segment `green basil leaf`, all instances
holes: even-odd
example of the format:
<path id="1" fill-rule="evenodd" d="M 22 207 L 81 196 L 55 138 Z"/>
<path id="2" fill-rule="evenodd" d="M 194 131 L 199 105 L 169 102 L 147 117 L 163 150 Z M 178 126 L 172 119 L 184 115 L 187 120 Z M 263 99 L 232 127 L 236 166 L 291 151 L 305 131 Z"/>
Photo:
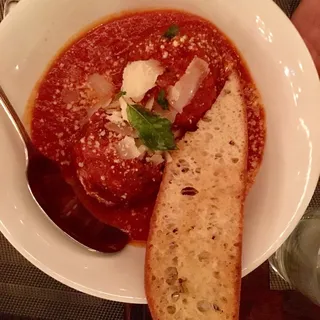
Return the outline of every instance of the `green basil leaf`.
<path id="1" fill-rule="evenodd" d="M 132 127 L 136 129 L 139 137 L 145 146 L 152 150 L 158 150 L 163 151 L 176 149 L 175 139 L 171 128 L 172 125 L 170 121 L 144 109 L 141 105 L 132 105 L 128 104 L 127 109 L 128 120 Z"/>
<path id="2" fill-rule="evenodd" d="M 165 90 L 163 89 L 161 89 L 157 97 L 157 103 L 161 106 L 163 110 L 168 110 L 169 108 L 169 104 L 167 99 L 165 95 Z"/>
<path id="3" fill-rule="evenodd" d="M 164 34 L 163 36 L 168 39 L 171 39 L 175 37 L 179 32 L 179 27 L 176 25 L 171 25 Z"/>

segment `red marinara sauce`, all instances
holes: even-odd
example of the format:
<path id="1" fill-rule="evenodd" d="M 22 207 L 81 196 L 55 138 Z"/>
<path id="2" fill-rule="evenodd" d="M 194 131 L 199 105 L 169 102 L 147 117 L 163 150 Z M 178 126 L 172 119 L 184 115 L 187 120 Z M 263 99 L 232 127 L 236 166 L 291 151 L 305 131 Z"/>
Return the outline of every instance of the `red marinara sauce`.
<path id="1" fill-rule="evenodd" d="M 154 92 L 175 84 L 185 72 L 192 59 L 196 56 L 206 61 L 210 69 L 209 75 L 205 78 L 190 104 L 185 107 L 182 113 L 177 115 L 173 127 L 183 132 L 196 130 L 197 123 L 211 107 L 220 93 L 231 70 L 237 70 L 242 83 L 242 92 L 248 111 L 248 135 L 249 141 L 248 164 L 248 181 L 251 186 L 262 160 L 265 138 L 265 115 L 258 93 L 244 62 L 233 45 L 219 30 L 206 20 L 191 14 L 171 11 L 154 11 L 125 14 L 104 23 L 84 34 L 64 49 L 54 60 L 36 89 L 37 96 L 32 104 L 31 127 L 32 140 L 41 152 L 61 165 L 65 180 L 70 184 L 78 201 L 96 218 L 105 223 L 118 228 L 128 233 L 132 241 L 143 241 L 147 239 L 150 219 L 161 180 L 163 165 L 153 166 L 142 160 L 132 160 L 120 161 L 115 154 L 110 153 L 110 145 L 117 139 L 105 127 L 106 121 L 103 111 L 96 112 L 89 122 L 85 121 L 89 110 L 102 100 L 88 88 L 88 78 L 93 74 L 99 74 L 111 78 L 117 92 L 121 88 L 123 71 L 129 61 L 156 59 L 165 68 L 165 72 L 158 78 Z M 171 39 L 165 38 L 164 34 L 171 25 L 178 25 L 179 33 Z M 78 215 L 76 205 L 74 207 L 68 215 Z M 68 202 L 69 193 L 63 196 L 64 203 Z"/>

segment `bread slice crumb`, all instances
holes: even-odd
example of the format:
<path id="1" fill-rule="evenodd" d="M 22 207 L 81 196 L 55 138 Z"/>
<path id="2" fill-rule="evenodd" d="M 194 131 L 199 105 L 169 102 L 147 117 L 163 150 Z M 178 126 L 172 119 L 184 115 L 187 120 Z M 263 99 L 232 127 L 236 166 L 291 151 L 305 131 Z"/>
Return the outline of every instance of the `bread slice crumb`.
<path id="1" fill-rule="evenodd" d="M 178 319 L 183 320 L 238 320 L 241 273 L 241 250 L 243 219 L 243 208 L 246 185 L 247 151 L 247 125 L 246 108 L 242 99 L 238 75 L 234 72 L 228 80 L 222 92 L 213 106 L 199 122 L 197 131 L 189 133 L 178 143 L 178 149 L 171 154 L 173 160 L 167 164 L 152 218 L 147 248 L 145 268 L 145 289 L 150 309 L 154 320 Z"/>

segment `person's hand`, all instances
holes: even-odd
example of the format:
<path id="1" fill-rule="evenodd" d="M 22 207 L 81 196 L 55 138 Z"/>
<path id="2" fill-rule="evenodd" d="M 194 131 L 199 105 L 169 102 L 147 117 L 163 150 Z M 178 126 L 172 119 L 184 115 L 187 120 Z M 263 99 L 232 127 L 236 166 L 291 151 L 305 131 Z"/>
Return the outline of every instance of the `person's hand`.
<path id="1" fill-rule="evenodd" d="M 294 14 L 293 13 L 292 21 L 301 35 L 305 42 L 313 58 L 315 64 L 317 68 L 319 75 L 320 73 L 320 0 L 302 0 L 300 4 Z"/>

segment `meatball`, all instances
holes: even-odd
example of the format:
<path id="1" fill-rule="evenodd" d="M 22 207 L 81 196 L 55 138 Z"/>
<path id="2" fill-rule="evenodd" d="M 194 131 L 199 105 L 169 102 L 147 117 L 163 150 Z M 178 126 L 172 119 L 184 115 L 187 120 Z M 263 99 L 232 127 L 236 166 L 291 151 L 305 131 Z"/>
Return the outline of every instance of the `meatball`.
<path id="1" fill-rule="evenodd" d="M 117 145 L 126 135 L 106 129 L 106 126 L 109 122 L 104 115 L 99 112 L 93 116 L 83 130 L 82 136 L 74 147 L 73 154 L 73 158 L 76 168 L 77 176 L 88 195 L 109 206 L 113 206 L 125 203 L 132 204 L 146 200 L 150 197 L 155 195 L 158 191 L 162 176 L 163 164 L 156 165 L 143 159 L 138 158 L 126 160 L 121 158 L 117 150 Z"/>

